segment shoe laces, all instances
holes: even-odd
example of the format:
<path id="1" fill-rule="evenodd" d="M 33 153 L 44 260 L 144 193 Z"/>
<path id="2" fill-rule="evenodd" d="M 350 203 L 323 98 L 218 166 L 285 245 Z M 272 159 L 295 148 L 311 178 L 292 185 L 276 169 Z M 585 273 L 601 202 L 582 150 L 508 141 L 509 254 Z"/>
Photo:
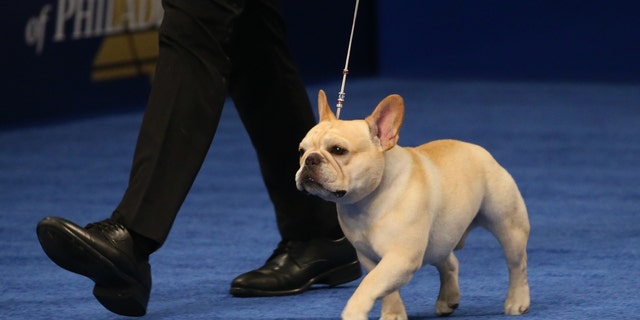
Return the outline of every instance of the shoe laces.
<path id="1" fill-rule="evenodd" d="M 274 250 L 271 256 L 267 259 L 268 261 L 280 255 L 285 254 L 291 252 L 292 248 L 293 249 L 298 246 L 303 242 L 301 241 L 283 240 L 278 243 L 278 246 Z"/>
<path id="2" fill-rule="evenodd" d="M 107 233 L 115 231 L 123 231 L 127 229 L 123 226 L 123 225 L 111 218 L 107 218 L 107 219 L 100 221 L 92 223 L 87 224 L 85 228 L 88 229 L 95 229 L 103 233 Z"/>

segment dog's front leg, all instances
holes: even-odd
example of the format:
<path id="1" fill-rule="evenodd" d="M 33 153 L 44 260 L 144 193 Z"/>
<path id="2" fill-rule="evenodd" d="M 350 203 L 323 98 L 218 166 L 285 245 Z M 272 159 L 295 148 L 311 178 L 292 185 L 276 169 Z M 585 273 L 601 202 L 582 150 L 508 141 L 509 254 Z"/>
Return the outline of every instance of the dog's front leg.
<path id="1" fill-rule="evenodd" d="M 342 316 L 342 320 L 360 320 L 367 319 L 368 314 L 378 299 L 388 296 L 383 302 L 383 319 L 392 319 L 391 316 L 394 315 L 396 319 L 406 319 L 406 313 L 400 297 L 397 291 L 409 281 L 422 264 L 422 260 L 418 254 L 408 252 L 403 248 L 395 250 L 390 250 L 381 260 L 377 265 L 370 270 L 347 303 L 343 311 Z M 361 261 L 367 268 L 368 261 Z"/>
<path id="2" fill-rule="evenodd" d="M 405 307 L 398 290 L 396 290 L 382 299 L 382 303 L 381 314 L 380 320 L 408 320 Z"/>
<path id="3" fill-rule="evenodd" d="M 448 257 L 435 265 L 439 273 L 440 279 L 440 290 L 435 308 L 437 316 L 447 316 L 453 313 L 456 308 L 457 308 L 460 301 L 460 292 L 458 280 L 459 264 L 458 260 L 452 251 Z"/>

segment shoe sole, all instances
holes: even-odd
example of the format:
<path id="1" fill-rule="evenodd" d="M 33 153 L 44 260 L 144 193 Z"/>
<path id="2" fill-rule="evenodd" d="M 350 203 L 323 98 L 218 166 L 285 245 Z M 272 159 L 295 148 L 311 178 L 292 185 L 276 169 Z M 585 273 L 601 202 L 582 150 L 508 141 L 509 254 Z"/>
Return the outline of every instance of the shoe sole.
<path id="1" fill-rule="evenodd" d="M 95 282 L 93 293 L 95 297 L 106 309 L 117 314 L 129 316 L 141 316 L 145 314 L 150 290 L 145 288 L 138 280 L 123 272 L 109 259 L 96 250 L 61 223 L 54 220 L 40 222 L 37 227 L 37 233 L 41 246 L 49 258 L 60 267 L 69 271 L 89 278 Z"/>
<path id="2" fill-rule="evenodd" d="M 324 284 L 333 287 L 359 279 L 361 277 L 362 273 L 359 262 L 357 260 L 333 269 L 332 269 L 313 278 L 303 285 L 297 288 L 287 290 L 273 291 L 268 291 L 250 288 L 234 287 L 230 287 L 230 293 L 236 297 L 264 297 L 281 296 L 301 294 L 309 289 L 313 284 Z"/>

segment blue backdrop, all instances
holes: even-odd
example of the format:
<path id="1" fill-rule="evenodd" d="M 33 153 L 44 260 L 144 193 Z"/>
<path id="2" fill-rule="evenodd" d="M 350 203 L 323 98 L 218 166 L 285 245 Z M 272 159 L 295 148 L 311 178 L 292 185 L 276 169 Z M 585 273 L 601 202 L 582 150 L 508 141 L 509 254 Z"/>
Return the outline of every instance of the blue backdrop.
<path id="1" fill-rule="evenodd" d="M 640 81 L 639 19 L 640 5 L 637 1 L 521 1 L 511 2 L 491 0 L 486 1 L 362 0 L 350 66 L 352 77 L 375 75 L 440 79 L 506 79 L 596 81 Z M 1 60 L 4 74 L 3 97 L 0 107 L 0 125 L 7 126 L 30 120 L 55 118 L 142 107 L 146 100 L 156 52 L 155 34 L 161 15 L 160 0 L 140 0 L 132 2 L 121 0 L 96 1 L 74 0 L 32 0 L 12 3 L 4 12 L 10 13 L 1 20 L 5 44 Z M 290 31 L 291 43 L 306 81 L 310 83 L 328 79 L 339 79 L 344 62 L 354 3 L 336 0 L 318 2 L 311 6 L 306 2 L 283 0 L 283 9 Z M 124 18 L 134 21 L 125 28 Z"/>
<path id="2" fill-rule="evenodd" d="M 504 1 L 496 0 L 474 1 L 456 0 L 442 1 L 405 0 L 399 1 L 381 0 L 378 7 L 379 71 L 387 75 L 447 78 L 504 79 L 594 81 L 640 81 L 640 18 L 640 2 L 627 0 L 617 1 L 544 0 L 532 1 Z"/>

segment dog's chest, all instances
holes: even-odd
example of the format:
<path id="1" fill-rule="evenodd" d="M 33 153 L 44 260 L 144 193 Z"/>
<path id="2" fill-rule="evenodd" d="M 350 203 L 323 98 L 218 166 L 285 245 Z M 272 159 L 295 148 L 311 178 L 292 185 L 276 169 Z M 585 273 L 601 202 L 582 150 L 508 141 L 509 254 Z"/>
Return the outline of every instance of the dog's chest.
<path id="1" fill-rule="evenodd" d="M 349 232 L 345 232 L 345 234 L 349 240 L 360 254 L 364 256 L 368 259 L 377 264 L 381 259 L 384 253 L 380 244 L 375 241 L 375 238 L 373 238 L 369 235 L 360 233 Z"/>
<path id="2" fill-rule="evenodd" d="M 357 250 L 361 254 L 365 256 L 370 260 L 376 263 L 380 261 L 381 257 L 384 256 L 386 248 L 393 240 L 390 235 L 374 223 L 369 223 L 369 221 L 345 219 L 344 217 L 341 217 L 340 222 L 345 235 Z"/>

